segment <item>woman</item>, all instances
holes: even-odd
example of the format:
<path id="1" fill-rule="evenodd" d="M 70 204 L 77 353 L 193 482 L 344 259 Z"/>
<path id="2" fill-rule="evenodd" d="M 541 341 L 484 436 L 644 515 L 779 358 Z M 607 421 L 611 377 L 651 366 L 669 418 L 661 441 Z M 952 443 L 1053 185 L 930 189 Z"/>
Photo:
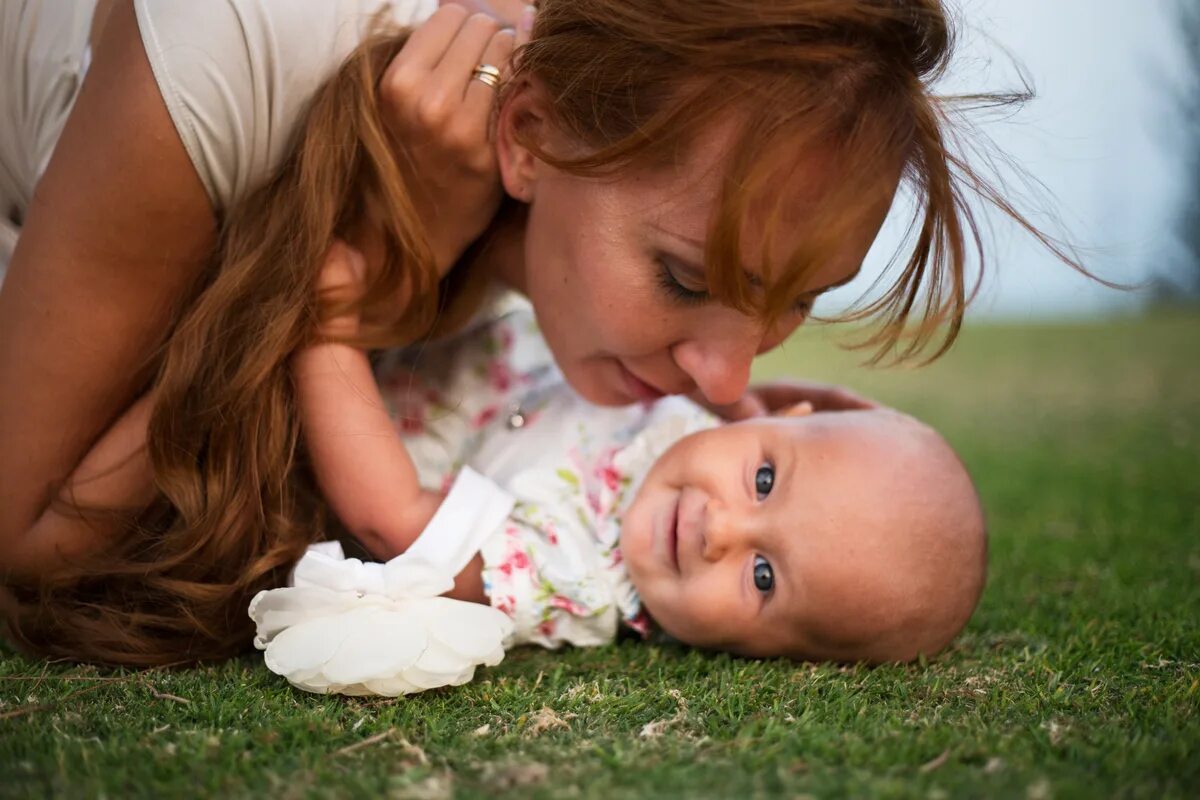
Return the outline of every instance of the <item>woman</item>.
<path id="1" fill-rule="evenodd" d="M 900 352 L 910 356 L 943 324 L 952 340 L 966 300 L 965 243 L 974 229 L 962 190 L 985 187 L 945 149 L 943 105 L 927 89 L 949 56 L 949 27 L 938 0 L 898 2 L 543 0 L 531 40 L 495 104 L 494 145 L 487 145 L 494 64 L 504 64 L 514 42 L 486 18 L 444 7 L 412 35 L 363 40 L 377 2 L 242 0 L 203 6 L 142 1 L 97 5 L 96 44 L 89 74 L 31 204 L 0 300 L 0 561 L 18 594 L 20 636 L 46 653 L 139 664 L 224 656 L 249 641 L 244 601 L 280 576 L 325 526 L 305 482 L 286 355 L 351 306 L 361 312 L 361 330 L 322 330 L 373 347 L 412 342 L 465 317 L 481 277 L 527 293 L 566 380 L 594 403 L 618 404 L 696 390 L 714 405 L 748 408 L 809 398 L 826 407 L 861 403 L 840 391 L 776 386 L 747 398 L 750 359 L 780 343 L 806 318 L 817 295 L 853 278 L 905 177 L 920 200 L 914 251 L 885 297 L 873 306 L 887 321 L 873 341 L 885 348 L 901 340 L 903 321 L 924 301 L 916 335 Z M 417 1 L 384 3 L 391 22 L 416 23 L 432 10 Z M 293 145 L 302 107 L 351 49 L 355 55 L 318 94 Z M 77 506 L 117 506 L 137 512 L 105 520 L 78 514 Z M 324 255 L 339 237 L 363 252 L 364 261 Z M 318 271 L 338 289 L 351 277 L 351 296 L 325 291 L 317 305 Z M 149 460 L 131 454 L 144 438 L 149 419 Z"/>

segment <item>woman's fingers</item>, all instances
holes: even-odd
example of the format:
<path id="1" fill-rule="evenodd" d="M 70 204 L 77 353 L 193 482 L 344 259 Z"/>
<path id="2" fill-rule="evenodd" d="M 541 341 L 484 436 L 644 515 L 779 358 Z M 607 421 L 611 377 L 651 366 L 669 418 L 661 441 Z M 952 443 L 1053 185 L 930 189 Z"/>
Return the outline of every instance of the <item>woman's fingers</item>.
<path id="1" fill-rule="evenodd" d="M 423 23 L 412 31 L 399 54 L 394 58 L 385 75 L 385 83 L 408 74 L 426 74 L 436 67 L 470 14 L 463 6 L 451 4 L 440 8 Z"/>
<path id="2" fill-rule="evenodd" d="M 474 77 L 473 72 L 476 65 L 488 65 L 501 70 L 502 75 L 507 75 L 509 61 L 515 46 L 515 37 L 512 31 L 506 29 L 498 31 L 491 39 L 476 64 L 472 65 L 465 96 L 464 112 L 482 128 L 486 129 L 499 84 L 494 86 L 482 79 Z"/>
<path id="3" fill-rule="evenodd" d="M 500 30 L 500 22 L 484 14 L 476 14 L 469 17 L 460 28 L 454 40 L 449 44 L 438 65 L 433 72 L 432 79 L 439 92 L 449 96 L 465 97 L 473 70 L 481 61 L 490 44 Z"/>

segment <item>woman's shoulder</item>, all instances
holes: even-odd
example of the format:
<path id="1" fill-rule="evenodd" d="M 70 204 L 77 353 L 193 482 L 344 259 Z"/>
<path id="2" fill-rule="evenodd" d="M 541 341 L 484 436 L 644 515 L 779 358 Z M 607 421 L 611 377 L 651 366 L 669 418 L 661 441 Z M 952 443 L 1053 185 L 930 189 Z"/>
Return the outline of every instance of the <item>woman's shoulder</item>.
<path id="1" fill-rule="evenodd" d="M 298 121 L 310 98 L 375 24 L 416 25 L 436 10 L 435 0 L 135 0 L 135 9 L 146 52 L 167 108 L 216 210 L 223 211 L 264 180 L 288 152 Z"/>

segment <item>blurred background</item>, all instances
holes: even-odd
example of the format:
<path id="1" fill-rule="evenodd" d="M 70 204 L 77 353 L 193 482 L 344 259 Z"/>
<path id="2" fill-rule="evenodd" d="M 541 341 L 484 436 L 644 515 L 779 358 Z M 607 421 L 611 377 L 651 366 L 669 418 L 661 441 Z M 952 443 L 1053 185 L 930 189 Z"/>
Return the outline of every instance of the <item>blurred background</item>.
<path id="1" fill-rule="evenodd" d="M 1037 97 L 1014 113 L 976 115 L 979 130 L 1045 188 L 1024 184 L 1014 169 L 999 170 L 1019 208 L 1052 233 L 1078 246 L 1088 267 L 1111 281 L 1140 286 L 1133 292 L 1114 291 L 1076 275 L 995 211 L 984 209 L 981 217 L 991 226 L 989 271 L 971 319 L 1038 320 L 1135 312 L 1157 304 L 1195 303 L 1200 297 L 1200 0 L 957 0 L 962 31 L 957 60 L 940 89 L 947 94 L 1021 89 L 1023 74 L 1032 84 Z M 906 217 L 899 212 L 882 234 L 860 279 L 822 301 L 821 312 L 844 308 L 866 291 L 897 246 Z"/>

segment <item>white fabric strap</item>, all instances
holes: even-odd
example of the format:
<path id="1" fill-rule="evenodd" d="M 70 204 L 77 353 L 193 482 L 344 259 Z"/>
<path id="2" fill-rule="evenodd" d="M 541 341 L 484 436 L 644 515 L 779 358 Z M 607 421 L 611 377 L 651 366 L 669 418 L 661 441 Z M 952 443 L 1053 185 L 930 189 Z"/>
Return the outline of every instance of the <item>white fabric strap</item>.
<path id="1" fill-rule="evenodd" d="M 481 549 L 483 542 L 503 524 L 515 505 L 515 497 L 469 467 L 463 466 L 446 497 L 421 535 L 406 551 L 406 556 L 447 570 L 456 576 Z"/>
<path id="2" fill-rule="evenodd" d="M 296 587 L 318 587 L 339 591 L 349 591 L 394 598 L 431 597 L 445 593 L 453 587 L 455 577 L 480 550 L 485 540 L 505 522 L 515 503 L 513 496 L 470 468 L 464 467 L 426 528 L 404 553 L 385 563 L 366 562 L 345 558 L 341 545 L 334 541 L 312 544 L 294 568 L 289 585 Z"/>

